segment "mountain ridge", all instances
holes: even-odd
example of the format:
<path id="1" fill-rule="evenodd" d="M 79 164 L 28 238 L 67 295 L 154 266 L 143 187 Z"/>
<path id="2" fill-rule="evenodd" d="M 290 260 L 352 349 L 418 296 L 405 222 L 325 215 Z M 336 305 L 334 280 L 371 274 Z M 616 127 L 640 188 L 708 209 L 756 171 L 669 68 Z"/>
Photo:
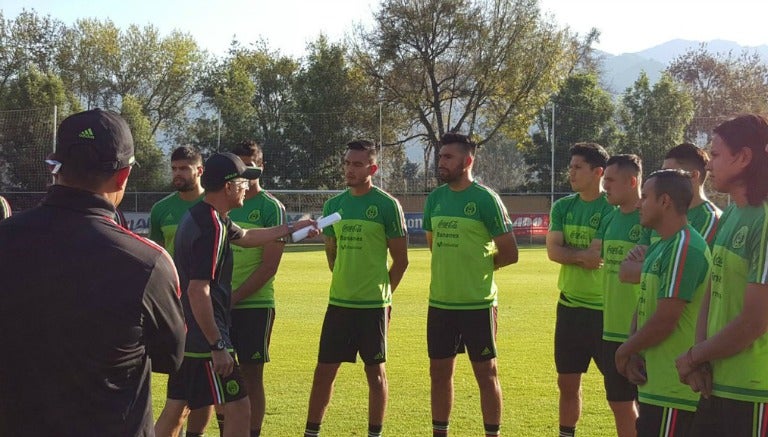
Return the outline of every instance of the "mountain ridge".
<path id="1" fill-rule="evenodd" d="M 743 52 L 756 53 L 768 64 L 768 44 L 756 46 L 742 46 L 735 42 L 719 39 L 708 41 L 700 41 L 680 39 L 674 39 L 638 52 L 615 55 L 601 51 L 597 51 L 601 58 L 601 79 L 604 86 L 615 95 L 623 94 L 625 90 L 633 85 L 641 72 L 645 71 L 652 83 L 658 81 L 662 73 L 672 61 L 690 50 L 696 50 L 703 45 L 706 50 L 713 53 L 725 55 L 730 52 L 736 57 Z"/>

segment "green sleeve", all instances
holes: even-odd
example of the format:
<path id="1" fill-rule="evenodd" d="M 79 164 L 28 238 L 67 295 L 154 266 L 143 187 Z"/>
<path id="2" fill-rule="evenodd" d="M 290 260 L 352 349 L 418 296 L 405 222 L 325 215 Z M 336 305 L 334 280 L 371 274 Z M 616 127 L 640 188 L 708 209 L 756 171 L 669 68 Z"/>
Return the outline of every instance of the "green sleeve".
<path id="1" fill-rule="evenodd" d="M 562 199 L 555 202 L 551 209 L 550 218 L 550 224 L 549 231 L 556 231 L 563 232 L 564 228 L 564 224 L 563 222 L 564 218 L 562 209 L 564 200 Z"/>
<path id="2" fill-rule="evenodd" d="M 709 262 L 701 248 L 692 244 L 690 234 L 682 243 L 679 236 L 673 244 L 668 244 L 660 258 L 661 262 L 660 276 L 660 286 L 657 294 L 657 298 L 678 298 L 690 302 L 695 295 L 697 288 L 705 281 L 709 270 L 707 267 Z"/>
<path id="3" fill-rule="evenodd" d="M 271 227 L 281 225 L 285 223 L 285 213 L 283 208 L 277 203 L 269 202 L 271 203 L 267 203 L 272 207 L 266 209 L 266 215 L 263 223 L 264 227 Z"/>
<path id="4" fill-rule="evenodd" d="M 425 204 L 422 223 L 422 227 L 425 231 L 430 232 L 432 231 L 431 218 L 430 214 L 432 209 L 431 206 L 433 196 L 429 195 L 427 198 Z"/>
<path id="5" fill-rule="evenodd" d="M 512 231 L 513 229 L 511 220 L 505 206 L 498 196 L 488 193 L 484 200 L 480 213 L 485 226 L 492 238 Z"/>
<path id="6" fill-rule="evenodd" d="M 150 223 L 149 238 L 156 243 L 162 247 L 165 247 L 165 243 L 160 223 L 160 213 L 156 207 L 152 207 L 150 214 Z"/>
<path id="7" fill-rule="evenodd" d="M 388 202 L 384 217 L 385 233 L 387 238 L 397 238 L 405 236 L 407 232 L 403 212 L 402 214 L 402 209 L 396 199 L 387 199 Z"/>
<path id="8" fill-rule="evenodd" d="M 331 204 L 333 199 L 329 199 L 329 200 L 325 202 L 323 206 L 323 210 L 322 214 L 324 217 L 334 212 Z M 333 226 L 326 226 L 323 230 L 323 235 L 330 237 L 335 237 L 335 232 Z"/>
<path id="9" fill-rule="evenodd" d="M 602 220 L 595 234 L 594 239 L 600 239 L 600 240 L 604 239 L 605 233 L 607 228 L 613 217 L 617 214 L 617 210 L 613 210 Z"/>
<path id="10" fill-rule="evenodd" d="M 762 222 L 750 227 L 749 237 L 747 242 L 746 259 L 748 266 L 747 279 L 748 283 L 754 283 L 763 285 L 768 284 L 768 216 L 766 213 L 768 210 L 768 204 L 764 203 L 763 208 Z"/>

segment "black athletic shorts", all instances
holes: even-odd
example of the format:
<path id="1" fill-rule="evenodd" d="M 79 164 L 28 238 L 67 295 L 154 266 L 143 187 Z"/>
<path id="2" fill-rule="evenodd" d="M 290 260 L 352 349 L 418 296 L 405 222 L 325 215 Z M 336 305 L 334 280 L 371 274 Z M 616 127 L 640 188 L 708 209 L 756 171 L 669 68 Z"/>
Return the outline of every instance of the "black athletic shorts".
<path id="1" fill-rule="evenodd" d="M 607 400 L 611 402 L 624 402 L 637 400 L 637 386 L 633 384 L 625 377 L 618 372 L 615 363 L 615 355 L 616 351 L 622 343 L 602 339 L 601 344 L 602 347 L 600 357 L 603 362 L 603 366 L 599 366 L 602 372 L 604 379 L 604 384 Z"/>
<path id="2" fill-rule="evenodd" d="M 554 342 L 556 368 L 559 374 L 585 373 L 588 369 L 590 360 L 594 359 L 601 371 L 604 361 L 600 359 L 602 351 L 602 338 L 603 316 L 602 311 L 578 307 L 568 307 L 558 302 Z"/>
<path id="3" fill-rule="evenodd" d="M 211 358 L 197 358 L 185 357 L 179 370 L 169 376 L 167 388 L 167 395 L 169 399 L 186 401 L 189 409 L 194 410 L 205 406 L 222 404 L 238 400 L 248 396 L 245 388 L 237 361 L 232 372 L 226 377 L 222 377 L 214 372 Z M 233 360 L 236 357 L 232 353 Z"/>
<path id="4" fill-rule="evenodd" d="M 763 437 L 768 436 L 768 404 L 728 399 L 712 395 L 709 399 L 700 398 L 691 428 L 691 436 L 702 437 Z"/>
<path id="5" fill-rule="evenodd" d="M 657 406 L 644 403 L 639 403 L 639 416 L 636 423 L 637 437 L 693 437 L 697 435 L 691 433 L 691 425 L 694 416 L 694 412 L 687 411 L 668 407 Z"/>
<path id="6" fill-rule="evenodd" d="M 318 357 L 320 363 L 356 362 L 358 352 L 365 365 L 374 365 L 386 362 L 387 344 L 387 336 L 390 308 L 349 308 L 329 305 L 326 312 L 322 328 Z"/>
<path id="7" fill-rule="evenodd" d="M 441 359 L 454 357 L 459 353 L 463 353 L 466 347 L 470 361 L 480 362 L 495 358 L 497 354 L 495 339 L 497 328 L 497 307 L 474 310 L 449 310 L 437 308 L 430 306 L 428 310 L 427 331 L 428 354 L 430 359 Z"/>
<path id="8" fill-rule="evenodd" d="M 244 309 L 232 309 L 232 325 L 230 329 L 230 336 L 238 358 L 240 363 L 266 363 L 270 361 L 269 356 L 269 347 L 273 325 L 275 318 L 275 312 L 274 308 L 244 308 Z"/>

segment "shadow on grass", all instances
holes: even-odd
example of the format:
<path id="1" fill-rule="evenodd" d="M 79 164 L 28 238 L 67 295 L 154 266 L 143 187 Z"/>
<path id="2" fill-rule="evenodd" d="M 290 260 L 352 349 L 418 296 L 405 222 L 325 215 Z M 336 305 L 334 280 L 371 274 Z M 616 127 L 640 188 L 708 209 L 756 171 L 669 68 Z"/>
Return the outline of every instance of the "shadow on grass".
<path id="1" fill-rule="evenodd" d="M 313 252 L 324 251 L 324 243 L 296 243 L 294 244 L 288 244 L 285 249 L 285 252 L 293 252 L 297 253 L 306 252 Z M 519 248 L 530 249 L 541 249 L 546 246 L 538 242 L 529 243 L 528 241 L 518 241 Z M 421 249 L 426 248 L 426 244 L 409 244 L 409 249 Z"/>
<path id="2" fill-rule="evenodd" d="M 285 252 L 309 252 L 324 251 L 324 244 L 320 243 L 297 243 L 295 244 L 288 244 L 285 248 Z"/>

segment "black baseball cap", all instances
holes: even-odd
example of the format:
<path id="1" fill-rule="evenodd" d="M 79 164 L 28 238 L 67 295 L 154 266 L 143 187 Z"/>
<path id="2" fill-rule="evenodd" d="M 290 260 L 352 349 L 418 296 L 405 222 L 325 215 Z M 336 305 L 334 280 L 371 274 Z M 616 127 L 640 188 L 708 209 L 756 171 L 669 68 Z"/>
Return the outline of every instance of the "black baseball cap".
<path id="1" fill-rule="evenodd" d="M 246 166 L 238 156 L 228 152 L 214 154 L 207 159 L 204 166 L 204 171 L 201 180 L 202 187 L 206 189 L 219 189 L 227 182 L 237 178 L 242 178 L 250 180 L 257 179 L 261 176 L 262 169 L 258 167 L 254 167 Z"/>
<path id="2" fill-rule="evenodd" d="M 70 165 L 82 170 L 98 170 L 108 172 L 113 172 L 135 164 L 134 145 L 130 129 L 126 121 L 118 113 L 97 109 L 76 113 L 63 120 L 59 126 L 57 134 L 57 144 L 53 159 L 59 162 L 64 166 Z"/>

